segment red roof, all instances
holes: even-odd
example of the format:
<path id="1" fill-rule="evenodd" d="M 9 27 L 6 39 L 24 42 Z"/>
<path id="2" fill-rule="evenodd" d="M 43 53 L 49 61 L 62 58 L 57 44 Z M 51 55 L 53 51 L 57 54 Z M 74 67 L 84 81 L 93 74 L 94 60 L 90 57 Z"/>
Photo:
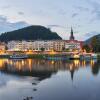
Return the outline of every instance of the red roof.
<path id="1" fill-rule="evenodd" d="M 64 40 L 69 43 L 72 42 L 79 43 L 83 43 L 83 41 L 73 40 Z"/>

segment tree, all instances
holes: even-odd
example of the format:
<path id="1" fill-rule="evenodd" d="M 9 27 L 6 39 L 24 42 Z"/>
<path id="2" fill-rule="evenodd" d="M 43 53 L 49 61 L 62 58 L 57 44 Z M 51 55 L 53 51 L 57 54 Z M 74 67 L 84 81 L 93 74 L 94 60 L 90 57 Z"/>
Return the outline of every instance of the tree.
<path id="1" fill-rule="evenodd" d="M 87 45 L 83 45 L 82 49 L 85 50 L 83 49 L 87 50 L 85 51 L 89 53 L 91 51 L 91 47 L 90 49 L 89 45 L 85 44 Z"/>
<path id="2" fill-rule="evenodd" d="M 96 36 L 92 38 L 91 42 L 91 46 L 93 50 L 93 52 L 100 52 L 100 38 L 99 40 Z"/>
<path id="3" fill-rule="evenodd" d="M 62 47 L 62 51 L 65 51 L 66 50 L 65 47 Z"/>
<path id="4" fill-rule="evenodd" d="M 42 47 L 41 50 L 42 52 L 45 51 L 45 48 Z"/>
<path id="5" fill-rule="evenodd" d="M 71 50 L 68 48 L 67 47 L 66 52 L 69 52 Z"/>
<path id="6" fill-rule="evenodd" d="M 55 39 L 59 40 L 63 40 L 62 39 L 56 32 L 52 32 L 52 31 L 43 26 L 31 26 L 27 27 L 13 31 L 4 33 L 3 32 L 0 36 L 0 41 L 4 42 L 8 42 L 14 40 L 21 40 L 19 41 L 26 40 L 57 40 Z"/>

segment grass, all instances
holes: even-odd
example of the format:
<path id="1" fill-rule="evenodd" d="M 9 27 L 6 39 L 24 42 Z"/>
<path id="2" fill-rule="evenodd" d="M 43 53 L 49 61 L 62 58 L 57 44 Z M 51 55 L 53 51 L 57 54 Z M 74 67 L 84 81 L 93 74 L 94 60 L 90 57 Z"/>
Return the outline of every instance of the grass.
<path id="1" fill-rule="evenodd" d="M 28 55 L 28 58 L 34 58 L 39 59 L 43 59 L 44 55 L 40 54 L 32 54 Z M 11 56 L 9 55 L 0 55 L 0 58 L 9 58 Z"/>
<path id="2" fill-rule="evenodd" d="M 0 58 L 9 58 L 11 56 L 9 55 L 0 55 Z"/>
<path id="3" fill-rule="evenodd" d="M 42 54 L 31 54 L 27 56 L 30 58 L 43 59 L 44 57 L 44 55 Z"/>

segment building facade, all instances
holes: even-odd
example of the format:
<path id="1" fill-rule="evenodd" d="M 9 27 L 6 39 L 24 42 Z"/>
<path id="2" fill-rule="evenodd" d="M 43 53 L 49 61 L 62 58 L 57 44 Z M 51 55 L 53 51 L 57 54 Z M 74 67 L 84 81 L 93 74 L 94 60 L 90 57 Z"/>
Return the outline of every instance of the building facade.
<path id="1" fill-rule="evenodd" d="M 27 49 L 27 42 L 25 41 L 10 41 L 9 43 L 8 41 L 7 47 L 9 51 L 22 51 Z"/>
<path id="2" fill-rule="evenodd" d="M 59 52 L 64 50 L 65 46 L 65 41 L 63 40 L 57 40 L 53 42 L 53 50 L 55 51 L 59 51 Z"/>
<path id="3" fill-rule="evenodd" d="M 72 40 L 66 40 L 65 47 L 68 51 L 72 52 L 76 51 L 80 52 L 81 51 L 83 42 L 82 41 Z"/>
<path id="4" fill-rule="evenodd" d="M 52 41 L 48 41 L 44 40 L 46 41 L 40 40 L 42 41 L 38 40 L 40 41 L 12 41 L 8 42 L 7 46 L 8 48 L 8 50 L 13 51 L 21 51 L 30 50 L 37 51 L 41 51 L 41 49 L 44 49 L 45 51 L 49 51 L 53 50 L 54 45 L 53 47 L 54 42 Z"/>
<path id="5" fill-rule="evenodd" d="M 58 51 L 62 51 L 65 46 L 65 41 L 61 40 L 38 40 L 40 41 L 37 40 L 35 41 L 12 41 L 8 42 L 7 46 L 8 48 L 8 50 L 13 51 L 23 51 L 27 50 L 40 51 L 43 49 L 45 50 L 43 51 L 53 51 L 51 50 Z"/>
<path id="6" fill-rule="evenodd" d="M 4 42 L 0 42 L 0 52 L 2 50 L 6 50 L 6 44 Z"/>
<path id="7" fill-rule="evenodd" d="M 76 52 L 74 51 L 81 52 L 83 44 L 83 42 L 81 41 L 75 40 L 74 34 L 73 33 L 73 29 L 71 27 L 71 32 L 69 40 L 66 40 L 65 43 L 65 49 L 66 49 L 70 52 Z"/>

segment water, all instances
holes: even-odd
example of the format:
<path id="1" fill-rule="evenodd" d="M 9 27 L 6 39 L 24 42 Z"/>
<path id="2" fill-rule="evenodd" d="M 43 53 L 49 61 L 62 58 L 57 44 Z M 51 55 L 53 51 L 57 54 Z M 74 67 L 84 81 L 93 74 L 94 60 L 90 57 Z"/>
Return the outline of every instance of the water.
<path id="1" fill-rule="evenodd" d="M 30 97 L 31 99 L 29 100 L 100 100 L 100 62 L 98 61 L 90 60 L 92 61 L 81 61 L 77 60 L 71 61 L 57 61 L 37 60 L 33 59 L 21 60 L 16 60 L 0 59 L 0 100 L 28 100 L 25 98 Z"/>

